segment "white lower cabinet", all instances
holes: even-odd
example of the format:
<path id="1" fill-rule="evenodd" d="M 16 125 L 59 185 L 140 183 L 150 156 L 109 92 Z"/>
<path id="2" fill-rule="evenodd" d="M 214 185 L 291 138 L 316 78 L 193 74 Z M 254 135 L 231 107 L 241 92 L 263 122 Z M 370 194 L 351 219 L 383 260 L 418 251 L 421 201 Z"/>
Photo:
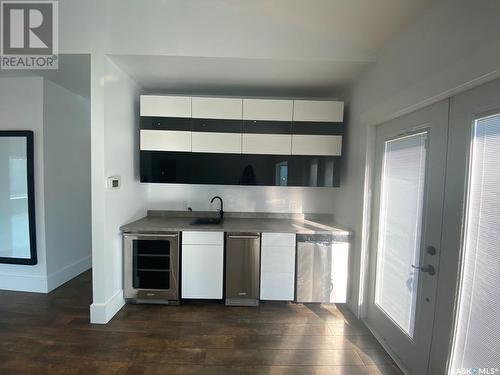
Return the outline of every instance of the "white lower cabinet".
<path id="1" fill-rule="evenodd" d="M 294 300 L 295 266 L 295 233 L 262 233 L 261 264 L 261 273 L 260 300 L 277 300 L 290 301 Z"/>
<path id="2" fill-rule="evenodd" d="M 182 248 L 181 271 L 181 297 L 188 299 L 222 299 L 223 289 L 223 267 L 224 259 L 223 242 L 224 232 L 183 232 Z"/>

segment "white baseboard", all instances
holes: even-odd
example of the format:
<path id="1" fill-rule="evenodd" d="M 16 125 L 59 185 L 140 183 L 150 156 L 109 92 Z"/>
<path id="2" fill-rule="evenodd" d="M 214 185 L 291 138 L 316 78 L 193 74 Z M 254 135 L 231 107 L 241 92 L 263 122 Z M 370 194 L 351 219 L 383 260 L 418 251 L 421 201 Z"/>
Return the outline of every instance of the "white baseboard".
<path id="1" fill-rule="evenodd" d="M 0 274 L 0 289 L 6 290 L 26 292 L 44 293 L 48 293 L 47 286 L 47 278 L 43 276 L 19 275 L 11 274 Z"/>
<path id="2" fill-rule="evenodd" d="M 109 299 L 104 303 L 93 303 L 90 307 L 90 322 L 94 324 L 107 324 L 120 309 L 124 306 L 125 302 L 123 295 L 123 291 L 124 290 L 120 289 Z"/>
<path id="3" fill-rule="evenodd" d="M 49 292 L 91 268 L 92 264 L 92 259 L 90 255 L 73 263 L 47 276 L 47 288 Z"/>

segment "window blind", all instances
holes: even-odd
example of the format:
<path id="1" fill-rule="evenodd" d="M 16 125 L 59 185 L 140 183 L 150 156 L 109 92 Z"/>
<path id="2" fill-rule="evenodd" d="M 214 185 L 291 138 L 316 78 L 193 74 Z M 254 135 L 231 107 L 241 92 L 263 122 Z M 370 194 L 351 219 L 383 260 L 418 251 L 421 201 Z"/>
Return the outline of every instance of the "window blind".
<path id="1" fill-rule="evenodd" d="M 457 318 L 450 373 L 457 374 L 466 369 L 476 373 L 500 373 L 494 369 L 500 368 L 500 207 L 500 114 L 475 120 L 473 131 L 467 205 L 462 276 Z M 484 372 L 487 369 L 495 372 Z"/>

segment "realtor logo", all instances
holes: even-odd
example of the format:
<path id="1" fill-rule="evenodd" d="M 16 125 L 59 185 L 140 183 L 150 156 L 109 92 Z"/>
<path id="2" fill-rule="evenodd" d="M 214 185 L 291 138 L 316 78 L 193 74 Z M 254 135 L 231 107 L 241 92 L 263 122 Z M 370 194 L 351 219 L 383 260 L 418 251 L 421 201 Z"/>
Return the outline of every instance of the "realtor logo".
<path id="1" fill-rule="evenodd" d="M 2 0 L 0 4 L 1 34 L 0 69 L 21 69 L 25 70 L 40 69 L 58 69 L 58 1 L 24 1 Z"/>

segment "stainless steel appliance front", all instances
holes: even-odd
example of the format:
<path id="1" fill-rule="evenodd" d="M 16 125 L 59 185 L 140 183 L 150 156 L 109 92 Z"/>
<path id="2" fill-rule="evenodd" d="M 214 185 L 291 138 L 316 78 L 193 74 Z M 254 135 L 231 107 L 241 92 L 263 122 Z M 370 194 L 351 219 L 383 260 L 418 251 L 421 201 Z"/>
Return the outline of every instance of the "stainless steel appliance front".
<path id="1" fill-rule="evenodd" d="M 259 304 L 260 278 L 260 233 L 226 233 L 226 284 L 225 289 L 226 305 L 245 306 L 256 306 Z"/>
<path id="2" fill-rule="evenodd" d="M 179 264 L 179 233 L 175 232 L 173 233 L 157 234 L 124 234 L 124 296 L 127 301 L 139 303 L 152 303 L 177 304 L 179 300 L 178 274 Z"/>
<path id="3" fill-rule="evenodd" d="M 314 234 L 310 235 L 300 234 L 297 237 L 297 258 L 296 289 L 296 302 L 309 303 L 346 303 L 348 256 L 348 244 L 347 239 L 335 238 L 331 235 L 327 234 Z"/>

